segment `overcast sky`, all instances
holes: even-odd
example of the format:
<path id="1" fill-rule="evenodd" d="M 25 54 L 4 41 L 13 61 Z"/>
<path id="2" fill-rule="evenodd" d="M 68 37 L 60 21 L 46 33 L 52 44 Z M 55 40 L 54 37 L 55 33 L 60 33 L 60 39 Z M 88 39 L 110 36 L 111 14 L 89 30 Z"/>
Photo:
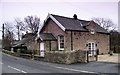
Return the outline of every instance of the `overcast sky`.
<path id="1" fill-rule="evenodd" d="M 100 17 L 107 18 L 111 19 L 114 23 L 118 25 L 118 0 L 97 0 L 97 3 L 96 0 L 86 0 L 82 1 L 76 0 L 64 0 L 64 2 L 60 0 L 2 0 L 0 3 L 0 11 L 3 11 L 1 12 L 0 13 L 0 20 L 1 18 L 0 24 L 2 27 L 2 23 L 7 22 L 14 22 L 15 17 L 16 18 L 20 18 L 23 19 L 25 17 L 29 15 L 34 15 L 40 17 L 41 21 L 45 20 L 46 16 L 47 18 L 48 13 L 53 14 L 69 17 L 73 17 L 73 14 L 77 14 L 78 18 L 81 19 L 85 20 L 89 20 L 93 17 Z M 1 32 L 0 34 L 1 36 Z"/>

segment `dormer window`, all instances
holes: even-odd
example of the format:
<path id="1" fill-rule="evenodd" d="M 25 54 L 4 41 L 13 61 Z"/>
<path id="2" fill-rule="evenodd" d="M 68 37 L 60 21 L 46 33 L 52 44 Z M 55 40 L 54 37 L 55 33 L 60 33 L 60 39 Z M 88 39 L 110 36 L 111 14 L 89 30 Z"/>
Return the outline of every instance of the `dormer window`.
<path id="1" fill-rule="evenodd" d="M 91 29 L 90 32 L 91 34 L 95 34 L 95 30 L 93 29 Z"/>

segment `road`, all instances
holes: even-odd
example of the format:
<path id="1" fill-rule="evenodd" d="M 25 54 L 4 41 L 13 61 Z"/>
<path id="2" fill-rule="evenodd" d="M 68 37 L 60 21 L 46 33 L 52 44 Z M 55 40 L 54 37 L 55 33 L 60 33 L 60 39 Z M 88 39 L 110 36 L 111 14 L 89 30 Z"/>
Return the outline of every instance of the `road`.
<path id="1" fill-rule="evenodd" d="M 58 64 L 45 62 L 33 60 L 30 60 L 22 58 L 16 57 L 2 53 L 2 62 L 0 61 L 1 66 L 2 64 L 2 73 L 88 73 L 92 74 L 107 73 L 118 73 L 118 64 L 108 63 L 93 62 L 87 63 L 80 63 L 68 65 L 62 64 Z"/>

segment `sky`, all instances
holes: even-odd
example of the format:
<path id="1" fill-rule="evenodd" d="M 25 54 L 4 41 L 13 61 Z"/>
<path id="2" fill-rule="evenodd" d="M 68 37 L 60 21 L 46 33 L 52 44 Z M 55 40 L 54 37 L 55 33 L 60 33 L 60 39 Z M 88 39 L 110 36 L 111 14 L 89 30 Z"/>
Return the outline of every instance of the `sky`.
<path id="1" fill-rule="evenodd" d="M 62 0 L 64 1 L 60 0 L 1 0 L 0 5 L 0 28 L 4 22 L 10 22 L 14 23 L 15 18 L 20 18 L 22 21 L 24 17 L 31 15 L 39 17 L 41 20 L 42 23 L 46 18 L 48 14 L 48 13 L 53 14 L 69 17 L 73 18 L 73 14 L 77 14 L 78 18 L 80 19 L 87 20 L 91 20 L 91 18 L 96 17 L 100 17 L 107 18 L 111 19 L 114 23 L 118 25 L 118 0 L 87 0 L 82 1 L 78 0 Z M 0 40 L 1 38 L 2 32 L 1 34 L 0 32 Z M 0 29 L 1 31 L 1 27 Z"/>

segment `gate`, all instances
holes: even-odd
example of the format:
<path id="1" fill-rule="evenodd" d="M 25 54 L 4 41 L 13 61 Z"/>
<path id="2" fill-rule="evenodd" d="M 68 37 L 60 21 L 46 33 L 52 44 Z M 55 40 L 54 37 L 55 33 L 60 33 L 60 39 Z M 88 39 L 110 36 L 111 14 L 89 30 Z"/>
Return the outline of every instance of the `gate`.
<path id="1" fill-rule="evenodd" d="M 88 50 L 87 53 L 87 62 L 93 61 L 97 61 L 98 59 L 99 50 L 98 49 L 96 50 Z"/>

